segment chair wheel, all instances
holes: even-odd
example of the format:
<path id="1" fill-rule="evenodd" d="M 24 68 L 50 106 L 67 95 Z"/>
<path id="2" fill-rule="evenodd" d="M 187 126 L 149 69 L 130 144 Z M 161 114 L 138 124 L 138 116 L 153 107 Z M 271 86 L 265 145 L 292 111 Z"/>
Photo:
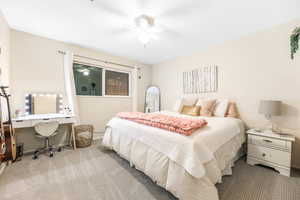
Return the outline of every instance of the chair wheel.
<path id="1" fill-rule="evenodd" d="M 38 157 L 39 156 L 35 155 L 31 158 L 34 160 L 38 159 Z"/>
<path id="2" fill-rule="evenodd" d="M 57 151 L 60 152 L 62 151 L 62 148 L 60 146 Z"/>
<path id="3" fill-rule="evenodd" d="M 54 153 L 52 152 L 50 152 L 49 157 L 53 157 L 54 155 Z"/>

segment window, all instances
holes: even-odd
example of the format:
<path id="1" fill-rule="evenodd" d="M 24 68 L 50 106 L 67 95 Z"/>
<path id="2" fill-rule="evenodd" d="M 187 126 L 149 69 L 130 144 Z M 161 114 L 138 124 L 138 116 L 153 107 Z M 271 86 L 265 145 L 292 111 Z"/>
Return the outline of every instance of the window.
<path id="1" fill-rule="evenodd" d="M 127 73 L 112 71 L 106 70 L 105 73 L 105 95 L 109 95 L 109 96 L 113 95 L 124 96 L 129 96 L 129 74 Z"/>
<path id="2" fill-rule="evenodd" d="M 113 71 L 108 69 L 91 66 L 82 64 L 74 63 L 73 66 L 73 70 L 75 82 L 76 92 L 77 95 L 94 96 L 130 96 L 130 73 L 126 72 Z"/>
<path id="3" fill-rule="evenodd" d="M 100 96 L 102 96 L 102 68 L 95 67 L 74 63 L 73 66 L 73 70 L 75 82 L 76 92 L 77 95 Z"/>

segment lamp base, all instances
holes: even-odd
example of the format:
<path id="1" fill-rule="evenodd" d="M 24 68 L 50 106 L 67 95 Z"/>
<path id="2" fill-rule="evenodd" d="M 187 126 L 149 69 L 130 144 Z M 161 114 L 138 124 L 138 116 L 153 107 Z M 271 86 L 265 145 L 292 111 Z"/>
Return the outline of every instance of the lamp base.
<path id="1" fill-rule="evenodd" d="M 266 129 L 265 130 L 266 132 L 271 133 L 278 133 L 276 134 L 280 133 L 280 129 L 278 127 L 275 123 L 273 123 L 271 119 L 269 119 L 270 123 L 270 126 Z"/>

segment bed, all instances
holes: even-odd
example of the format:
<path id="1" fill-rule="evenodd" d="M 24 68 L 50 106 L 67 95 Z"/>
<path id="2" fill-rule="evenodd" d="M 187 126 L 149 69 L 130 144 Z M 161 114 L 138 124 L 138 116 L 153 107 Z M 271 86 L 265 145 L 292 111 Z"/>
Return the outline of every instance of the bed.
<path id="1" fill-rule="evenodd" d="M 104 146 L 115 151 L 122 157 L 128 160 L 133 167 L 143 172 L 152 179 L 155 183 L 169 191 L 176 197 L 182 200 L 218 200 L 218 191 L 214 184 L 222 182 L 222 176 L 231 174 L 234 163 L 242 154 L 242 146 L 245 141 L 244 125 L 242 121 L 236 118 L 220 117 L 194 117 L 180 114 L 176 112 L 166 111 L 161 111 L 160 113 L 167 115 L 185 118 L 204 118 L 208 123 L 208 125 L 196 131 L 190 136 L 186 136 L 165 130 L 141 124 L 116 117 L 110 120 L 107 126 L 104 137 L 102 142 Z"/>

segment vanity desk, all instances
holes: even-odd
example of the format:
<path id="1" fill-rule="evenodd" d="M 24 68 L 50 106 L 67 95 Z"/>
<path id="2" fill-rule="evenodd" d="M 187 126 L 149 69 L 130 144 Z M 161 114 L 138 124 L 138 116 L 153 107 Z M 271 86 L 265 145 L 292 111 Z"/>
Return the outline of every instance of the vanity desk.
<path id="1" fill-rule="evenodd" d="M 70 124 L 71 128 L 70 141 L 69 145 L 73 146 L 73 149 L 76 150 L 76 146 L 74 130 L 74 125 L 76 121 L 75 116 L 73 115 L 62 114 L 56 113 L 58 114 L 32 114 L 20 117 L 14 118 L 12 120 L 13 127 L 16 129 L 25 128 L 32 128 L 38 123 L 43 122 L 56 121 L 60 123 L 58 124 Z M 73 141 L 73 145 L 72 143 Z"/>

